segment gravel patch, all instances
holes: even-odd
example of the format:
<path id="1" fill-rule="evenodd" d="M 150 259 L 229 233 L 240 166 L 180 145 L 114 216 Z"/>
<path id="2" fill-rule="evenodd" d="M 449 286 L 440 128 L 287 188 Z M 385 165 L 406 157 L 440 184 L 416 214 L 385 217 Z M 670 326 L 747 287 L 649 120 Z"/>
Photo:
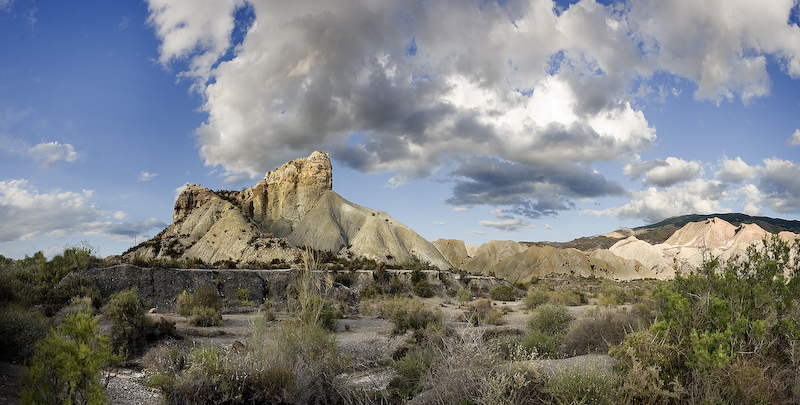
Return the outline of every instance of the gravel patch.
<path id="1" fill-rule="evenodd" d="M 145 376 L 144 373 L 129 369 L 114 369 L 107 377 L 107 382 L 106 393 L 111 404 L 129 405 L 148 404 L 163 404 L 164 400 L 163 395 L 158 391 L 147 386 L 143 380 Z"/>

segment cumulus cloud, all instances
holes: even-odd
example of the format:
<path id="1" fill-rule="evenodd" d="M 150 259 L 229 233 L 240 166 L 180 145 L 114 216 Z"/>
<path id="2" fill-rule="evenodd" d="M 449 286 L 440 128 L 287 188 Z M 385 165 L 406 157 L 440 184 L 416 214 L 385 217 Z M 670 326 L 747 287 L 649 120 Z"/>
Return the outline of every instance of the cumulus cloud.
<path id="1" fill-rule="evenodd" d="M 141 171 L 138 177 L 139 182 L 140 181 L 150 181 L 159 175 L 156 173 L 151 173 L 143 171 Z"/>
<path id="2" fill-rule="evenodd" d="M 614 207 L 603 210 L 586 210 L 582 213 L 589 213 L 600 216 L 607 215 L 622 219 L 644 219 L 652 223 L 671 217 L 690 213 L 701 214 L 709 214 L 730 211 L 721 204 L 729 195 L 724 184 L 717 180 L 707 180 L 697 179 L 678 186 L 674 186 L 663 189 L 652 187 L 642 191 L 634 191 L 629 193 L 630 202 L 618 207 Z"/>
<path id="3" fill-rule="evenodd" d="M 509 205 L 508 209 L 530 218 L 574 208 L 573 198 L 621 195 L 621 187 L 589 169 L 594 163 L 630 161 L 652 145 L 657 136 L 644 114 L 630 103 L 638 97 L 649 97 L 654 91 L 638 91 L 650 87 L 656 72 L 696 84 L 695 99 L 716 101 L 740 99 L 745 103 L 770 93 L 766 60 L 774 60 L 791 76 L 800 79 L 800 28 L 787 24 L 794 2 L 783 0 L 762 4 L 746 0 L 725 2 L 643 1 L 605 6 L 591 0 L 582 0 L 556 13 L 551 0 L 497 2 L 448 0 L 375 2 L 346 0 L 281 2 L 268 0 L 184 1 L 148 0 L 149 20 L 160 42 L 159 61 L 166 66 L 181 66 L 180 77 L 192 80 L 194 90 L 202 94 L 207 118 L 195 131 L 201 157 L 208 166 L 222 166 L 228 175 L 246 174 L 254 178 L 287 160 L 324 148 L 341 164 L 363 172 L 392 172 L 391 186 L 432 175 L 443 167 L 456 167 L 449 175 L 454 183 L 451 205 Z M 695 182 L 704 174 L 698 162 L 669 158 L 631 166 L 628 176 L 644 176 L 643 185 L 669 189 L 683 182 Z M 492 185 L 492 159 L 503 162 L 498 185 Z M 249 18 L 243 22 L 234 17 L 244 9 Z M 518 185 L 508 180 L 514 171 Z"/>
<path id="4" fill-rule="evenodd" d="M 792 147 L 800 146 L 800 129 L 796 129 L 795 131 L 790 138 L 787 139 L 787 145 L 788 145 Z"/>
<path id="5" fill-rule="evenodd" d="M 72 144 L 63 144 L 54 141 L 54 142 L 41 143 L 30 147 L 27 151 L 27 155 L 36 161 L 40 161 L 42 168 L 46 169 L 51 167 L 56 163 L 60 161 L 71 162 L 77 161 L 81 155 L 74 148 Z"/>
<path id="6" fill-rule="evenodd" d="M 669 187 L 679 183 L 696 179 L 703 175 L 703 169 L 700 163 L 696 161 L 688 161 L 673 157 L 669 157 L 665 159 L 656 159 L 644 162 L 632 163 L 625 166 L 623 171 L 633 179 L 637 178 L 644 174 L 644 178 L 642 182 L 644 186 Z"/>
<path id="7" fill-rule="evenodd" d="M 732 183 L 738 183 L 755 178 L 757 174 L 758 168 L 749 165 L 743 161 L 739 156 L 734 159 L 728 159 L 727 157 L 721 160 L 722 168 L 714 174 L 721 181 Z"/>
<path id="8" fill-rule="evenodd" d="M 779 159 L 764 159 L 764 171 L 759 180 L 758 188 L 763 195 L 762 203 L 777 213 L 788 214 L 795 214 L 800 213 L 800 164 L 790 161 Z"/>
<path id="9" fill-rule="evenodd" d="M 755 215 L 753 216 L 761 215 L 761 211 L 758 205 L 761 201 L 761 195 L 756 185 L 748 184 L 736 191 L 736 194 L 740 196 L 740 201 L 742 201 L 742 213 L 749 215 Z"/>
<path id="10" fill-rule="evenodd" d="M 94 191 L 86 190 L 75 192 L 58 190 L 48 193 L 42 193 L 23 179 L 0 181 L 0 223 L 4 223 L 0 230 L 0 242 L 31 239 L 43 235 L 57 236 L 72 233 L 110 237 L 120 240 L 128 240 L 138 233 L 167 226 L 163 222 L 152 218 L 144 221 L 119 223 L 108 221 L 109 217 L 116 218 L 119 214 L 105 212 L 89 202 Z"/>

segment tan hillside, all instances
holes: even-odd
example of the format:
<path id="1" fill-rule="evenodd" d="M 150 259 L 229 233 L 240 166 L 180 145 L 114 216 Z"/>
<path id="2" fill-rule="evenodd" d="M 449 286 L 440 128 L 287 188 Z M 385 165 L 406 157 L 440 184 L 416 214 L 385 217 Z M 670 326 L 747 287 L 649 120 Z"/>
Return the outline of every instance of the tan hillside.
<path id="1" fill-rule="evenodd" d="M 696 222 L 690 223 L 681 228 L 665 241 L 664 244 L 674 246 L 683 246 L 701 248 L 719 248 L 724 249 L 728 247 L 736 234 L 737 227 L 725 221 L 718 218 L 713 218 L 700 222 Z"/>
<path id="2" fill-rule="evenodd" d="M 402 262 L 410 259 L 414 255 L 440 269 L 448 269 L 452 267 L 433 245 L 408 227 L 398 222 L 384 212 L 378 211 L 351 203 L 332 191 L 328 191 L 301 220 L 289 236 L 287 241 L 296 246 L 310 246 L 317 250 L 325 250 L 345 255 L 349 254 L 356 257 L 363 257 L 389 263 Z"/>
<path id="3" fill-rule="evenodd" d="M 636 237 L 642 230 L 619 229 L 604 236 L 618 238 L 626 236 L 607 249 L 594 249 L 586 252 L 570 248 L 559 248 L 543 244 L 532 244 L 530 248 L 511 241 L 499 242 L 495 241 L 482 245 L 475 257 L 466 262 L 461 268 L 475 274 L 494 275 L 513 281 L 524 281 L 552 274 L 566 274 L 603 277 L 624 280 L 640 278 L 654 278 L 669 279 L 675 276 L 676 271 L 687 273 L 699 267 L 705 258 L 718 257 L 727 260 L 738 255 L 743 256 L 750 245 L 763 246 L 762 240 L 771 238 L 770 234 L 758 225 L 753 223 L 736 226 L 719 218 L 708 218 L 700 221 L 687 223 L 667 238 L 665 243 L 653 245 Z M 798 236 L 790 232 L 782 232 L 777 236 L 786 241 L 794 241 Z"/>
<path id="4" fill-rule="evenodd" d="M 461 269 L 473 274 L 478 274 L 487 275 L 501 263 L 509 257 L 526 250 L 525 246 L 517 242 L 511 241 L 498 241 L 492 240 L 480 246 L 476 252 L 474 257 L 463 265 Z"/>
<path id="5" fill-rule="evenodd" d="M 437 249 L 454 267 L 459 268 L 471 258 L 468 252 L 467 247 L 464 241 L 453 239 L 438 239 L 431 242 Z"/>
<path id="6" fill-rule="evenodd" d="M 255 261 L 270 262 L 274 259 L 292 261 L 298 252 L 297 247 L 309 246 L 315 249 L 353 257 L 364 257 L 391 264 L 411 260 L 412 254 L 442 269 L 450 269 L 450 264 L 434 246 L 408 227 L 396 221 L 385 213 L 353 204 L 332 191 L 332 167 L 327 152 L 314 152 L 309 157 L 297 159 L 269 172 L 255 185 L 240 192 L 234 191 L 215 192 L 197 185 L 188 185 L 176 201 L 172 224 L 157 236 L 126 253 L 125 258 L 151 258 L 198 259 L 211 264 L 221 261 L 244 263 Z"/>
<path id="7" fill-rule="evenodd" d="M 554 274 L 572 275 L 586 277 L 594 276 L 624 280 L 643 278 L 653 276 L 636 261 L 622 259 L 605 250 L 593 251 L 587 254 L 576 249 L 560 249 L 550 246 L 531 246 L 522 250 L 514 249 L 512 244 L 504 243 L 500 247 L 490 242 L 483 246 L 490 245 L 485 250 L 482 245 L 477 256 L 462 268 L 475 274 L 492 275 L 514 282 L 526 282 L 535 277 L 541 277 Z"/>

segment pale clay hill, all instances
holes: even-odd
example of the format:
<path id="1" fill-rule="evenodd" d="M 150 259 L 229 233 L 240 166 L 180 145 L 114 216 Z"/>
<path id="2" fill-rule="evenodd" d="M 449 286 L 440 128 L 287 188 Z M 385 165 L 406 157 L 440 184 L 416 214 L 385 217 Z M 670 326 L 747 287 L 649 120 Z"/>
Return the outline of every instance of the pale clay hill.
<path id="1" fill-rule="evenodd" d="M 711 218 L 704 221 L 689 223 L 676 231 L 663 243 L 654 245 L 636 238 L 634 230 L 617 230 L 618 237 L 627 237 L 617 242 L 609 249 L 597 249 L 585 252 L 574 249 L 558 249 L 551 246 L 526 245 L 512 241 L 490 241 L 483 245 L 473 254 L 465 254 L 466 249 L 460 247 L 457 240 L 438 240 L 433 242 L 453 264 L 470 273 L 497 276 L 512 282 L 526 282 L 533 278 L 554 274 L 565 274 L 586 277 L 591 276 L 625 280 L 645 278 L 671 279 L 677 271 L 686 273 L 701 265 L 704 257 L 719 257 L 725 260 L 744 255 L 751 244 L 759 247 L 773 236 L 755 224 L 744 224 L 738 227 L 718 218 Z M 777 234 L 780 239 L 790 243 L 798 238 L 798 234 L 784 231 Z"/>
<path id="2" fill-rule="evenodd" d="M 450 269 L 451 265 L 432 244 L 410 229 L 383 212 L 353 204 L 332 191 L 332 167 L 327 153 L 315 152 L 308 157 L 297 159 L 269 172 L 255 185 L 240 192 L 233 191 L 215 192 L 198 185 L 188 185 L 176 201 L 172 224 L 154 238 L 129 251 L 124 257 L 152 259 L 169 257 L 182 260 L 199 259 L 206 263 L 229 261 L 238 263 L 283 261 L 290 262 L 297 256 L 299 247 L 311 247 L 320 251 L 330 251 L 344 257 L 363 257 L 391 264 L 410 260 L 413 255 L 441 269 Z"/>
<path id="3" fill-rule="evenodd" d="M 332 167 L 327 153 L 315 152 L 308 157 L 297 159 L 269 172 L 255 185 L 241 191 L 213 191 L 197 185 L 188 185 L 176 201 L 172 224 L 154 238 L 140 245 L 125 255 L 129 258 L 154 258 L 197 259 L 209 264 L 228 261 L 246 265 L 253 262 L 294 261 L 301 247 L 311 247 L 320 251 L 330 251 L 341 257 L 363 257 L 390 264 L 402 263 L 415 256 L 442 270 L 454 267 L 473 274 L 497 276 L 512 282 L 521 282 L 553 274 L 602 277 L 623 280 L 646 278 L 672 279 L 677 271 L 687 272 L 700 265 L 704 257 L 717 256 L 725 260 L 744 253 L 748 247 L 773 236 L 755 223 L 736 226 L 719 218 L 712 218 L 685 224 L 662 243 L 652 244 L 637 238 L 641 231 L 622 229 L 602 236 L 621 239 L 608 249 L 581 250 L 509 241 L 490 241 L 479 247 L 453 239 L 439 239 L 431 243 L 384 212 L 360 206 L 344 199 L 332 190 Z M 799 235 L 784 231 L 776 236 L 792 242 Z"/>

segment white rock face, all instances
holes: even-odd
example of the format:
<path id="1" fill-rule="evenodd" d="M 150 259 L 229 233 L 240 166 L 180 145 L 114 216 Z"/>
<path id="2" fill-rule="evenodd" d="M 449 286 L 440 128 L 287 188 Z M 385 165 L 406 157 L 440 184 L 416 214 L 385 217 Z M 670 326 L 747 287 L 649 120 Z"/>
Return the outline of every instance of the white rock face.
<path id="1" fill-rule="evenodd" d="M 328 154 L 323 152 L 315 152 L 308 157 L 297 159 L 269 172 L 256 185 L 240 192 L 234 191 L 214 192 L 198 185 L 189 185 L 177 199 L 172 224 L 154 239 L 145 243 L 126 256 L 146 258 L 166 257 L 184 259 L 200 259 L 207 263 L 226 261 L 245 263 L 252 261 L 269 262 L 275 259 L 292 261 L 298 252 L 297 247 L 306 246 L 343 255 L 370 258 L 380 262 L 395 263 L 409 260 L 414 255 L 441 269 L 448 269 L 452 267 L 433 245 L 409 228 L 384 213 L 351 203 L 332 191 L 332 168 Z"/>

